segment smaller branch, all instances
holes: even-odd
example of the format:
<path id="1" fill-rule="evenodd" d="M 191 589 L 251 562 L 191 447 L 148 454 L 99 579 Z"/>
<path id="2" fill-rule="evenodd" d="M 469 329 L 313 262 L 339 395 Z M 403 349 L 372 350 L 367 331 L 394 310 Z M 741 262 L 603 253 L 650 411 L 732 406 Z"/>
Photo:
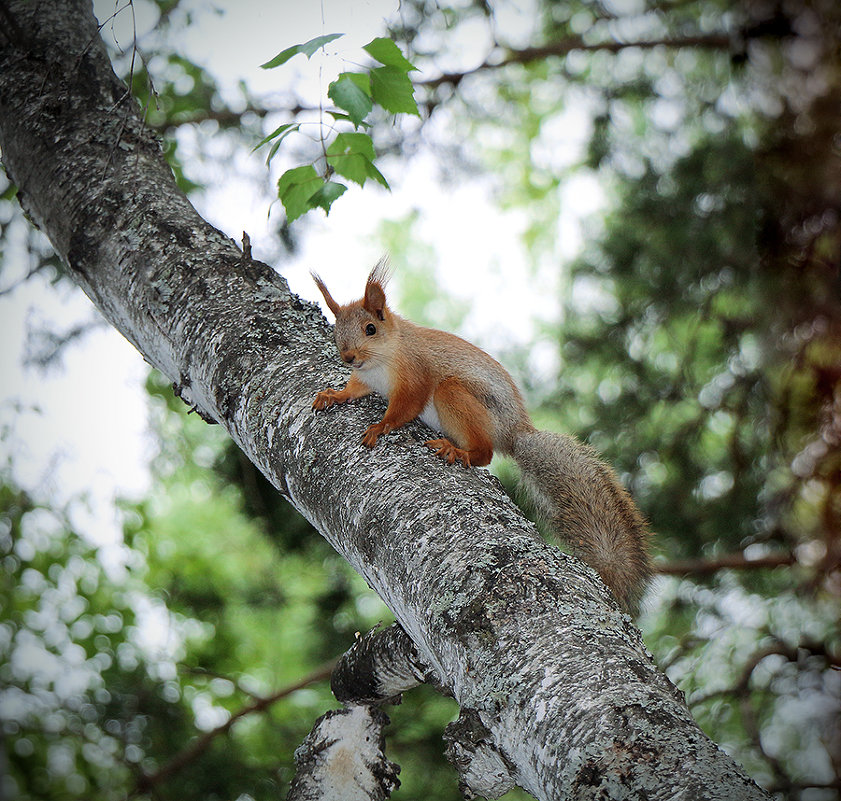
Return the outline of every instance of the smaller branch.
<path id="1" fill-rule="evenodd" d="M 338 660 L 331 677 L 331 688 L 337 699 L 345 704 L 345 709 L 329 711 L 319 718 L 295 754 L 296 772 L 286 801 L 320 801 L 331 797 L 357 801 L 385 801 L 400 783 L 397 777 L 400 767 L 386 759 L 383 729 L 390 721 L 378 705 L 386 701 L 398 702 L 401 693 L 426 681 L 431 672 L 420 659 L 414 644 L 398 623 L 384 629 L 376 628 L 361 637 Z"/>
<path id="2" fill-rule="evenodd" d="M 689 701 L 691 708 L 718 697 L 730 696 L 738 700 L 743 725 L 748 738 L 763 757 L 779 783 L 786 786 L 790 780 L 780 760 L 768 752 L 763 745 L 760 733 L 761 729 L 755 706 L 751 699 L 750 682 L 756 667 L 769 656 L 780 655 L 790 662 L 797 662 L 797 650 L 778 640 L 774 644 L 755 653 L 744 666 L 740 675 L 734 686 L 721 690 L 710 692 L 694 698 Z"/>
<path id="3" fill-rule="evenodd" d="M 427 667 L 421 660 L 414 644 L 399 624 L 395 623 L 384 629 L 375 628 L 359 639 L 340 658 L 331 678 L 331 688 L 338 701 L 345 703 L 380 703 L 391 699 L 405 691 L 428 681 L 435 683 Z"/>
<path id="4" fill-rule="evenodd" d="M 628 48 L 653 49 L 658 47 L 677 48 L 693 48 L 727 50 L 732 46 L 732 37 L 727 34 L 711 34 L 678 38 L 664 38 L 636 41 L 623 41 L 613 40 L 596 43 L 586 43 L 580 38 L 573 38 L 550 43 L 546 45 L 508 51 L 500 66 L 516 63 L 523 64 L 544 59 L 548 57 L 565 55 L 572 51 L 605 51 L 616 53 Z"/>
<path id="5" fill-rule="evenodd" d="M 767 647 L 753 654 L 743 667 L 740 676 L 734 685 L 724 689 L 713 691 L 691 698 L 688 702 L 690 706 L 695 706 L 715 698 L 730 695 L 741 697 L 746 697 L 749 690 L 750 681 L 754 671 L 760 663 L 768 657 L 774 655 L 782 656 L 791 663 L 798 663 L 798 657 L 804 653 L 820 658 L 825 661 L 828 668 L 836 670 L 841 666 L 841 661 L 837 653 L 830 651 L 824 643 L 808 640 L 803 640 L 794 647 L 775 637 L 774 642 Z"/>
<path id="6" fill-rule="evenodd" d="M 324 801 L 328 799 L 342 799 L 346 801 L 386 801 L 400 784 L 398 777 L 400 768 L 385 757 L 383 729 L 390 721 L 383 711 L 375 706 L 355 705 L 344 709 L 328 711 L 317 720 L 312 730 L 295 752 L 296 771 L 286 801 Z"/>
<path id="7" fill-rule="evenodd" d="M 274 113 L 274 110 L 259 106 L 249 105 L 241 111 L 236 111 L 229 109 L 209 109 L 198 111 L 192 114 L 179 114 L 172 118 L 168 118 L 160 122 L 147 123 L 147 127 L 159 134 L 163 134 L 184 125 L 199 124 L 206 121 L 215 121 L 223 128 L 228 127 L 241 126 L 243 118 L 251 113 L 259 118 L 264 118 L 270 113 Z M 314 109 L 298 104 L 283 111 L 295 116 L 306 111 L 313 111 Z"/>
<path id="8" fill-rule="evenodd" d="M 395 623 L 384 629 L 375 629 L 360 638 L 340 659 L 331 678 L 331 688 L 338 700 L 348 703 L 380 704 L 387 701 L 398 702 L 401 693 L 422 683 L 441 684 L 420 657 L 414 643 L 399 624 Z M 443 737 L 447 742 L 446 756 L 458 773 L 460 790 L 466 799 L 481 797 L 492 799 L 500 797 L 514 786 L 514 767 L 493 741 L 493 737 L 475 710 L 462 709 L 459 719 L 447 726 Z M 295 799 L 322 798 L 318 796 L 295 795 Z"/>
<path id="9" fill-rule="evenodd" d="M 36 367 L 44 371 L 55 363 L 66 347 L 72 342 L 82 338 L 92 331 L 104 328 L 108 323 L 102 318 L 98 316 L 90 320 L 79 323 L 61 334 L 48 330 L 31 332 L 27 340 L 22 363 L 27 367 Z"/>
<path id="10" fill-rule="evenodd" d="M 137 780 L 135 788 L 128 796 L 131 797 L 147 793 L 158 784 L 196 759 L 207 749 L 215 738 L 228 732 L 236 721 L 250 714 L 262 712 L 279 700 L 297 690 L 328 677 L 336 664 L 332 661 L 317 668 L 299 681 L 287 686 L 271 695 L 257 700 L 241 709 L 230 717 L 225 723 L 203 734 L 182 750 L 154 773 L 141 775 Z"/>
<path id="11" fill-rule="evenodd" d="M 318 107 L 319 121 L 319 140 L 325 164 L 325 172 L 324 179 L 330 179 L 332 172 L 332 167 L 328 158 L 327 149 L 324 132 L 324 112 L 322 98 L 322 67 L 319 65 L 319 103 Z"/>
<path id="12" fill-rule="evenodd" d="M 796 650 L 778 641 L 778 642 L 754 654 L 744 666 L 738 679 L 734 685 L 720 690 L 711 691 L 702 695 L 687 700 L 691 708 L 716 698 L 731 695 L 742 697 L 747 694 L 751 677 L 754 671 L 763 660 L 772 655 L 781 655 L 791 662 L 796 661 L 797 655 Z"/>
<path id="13" fill-rule="evenodd" d="M 515 786 L 513 775 L 515 768 L 494 743 L 492 734 L 482 722 L 478 713 L 470 709 L 462 709 L 458 719 L 447 725 L 443 736 L 447 744 L 445 754 L 448 760 L 455 768 L 459 776 L 459 787 L 465 799 L 473 799 L 479 797 L 494 799 L 499 798 Z"/>
<path id="14" fill-rule="evenodd" d="M 701 559 L 690 559 L 652 565 L 654 574 L 671 575 L 682 575 L 686 574 L 705 575 L 713 574 L 723 569 L 735 569 L 739 570 L 754 569 L 766 569 L 786 565 L 796 564 L 797 560 L 793 553 L 779 553 L 753 559 L 747 558 L 740 552 L 709 560 Z"/>

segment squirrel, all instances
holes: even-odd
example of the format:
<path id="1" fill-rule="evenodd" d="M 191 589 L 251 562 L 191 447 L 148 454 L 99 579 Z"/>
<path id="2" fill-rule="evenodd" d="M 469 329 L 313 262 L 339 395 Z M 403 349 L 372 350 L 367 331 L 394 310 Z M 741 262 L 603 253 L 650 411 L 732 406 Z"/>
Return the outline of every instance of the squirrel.
<path id="1" fill-rule="evenodd" d="M 312 406 L 315 411 L 375 393 L 389 401 L 381 421 L 368 426 L 361 443 L 372 449 L 380 437 L 418 418 L 445 436 L 424 443 L 449 463 L 459 462 L 466 467 L 489 465 L 495 450 L 512 457 L 519 467 L 525 488 L 551 529 L 597 572 L 626 611 L 633 611 L 651 573 L 647 549 L 648 532 L 645 520 L 611 468 L 589 447 L 568 435 L 536 430 L 526 410 L 523 397 L 505 368 L 484 351 L 453 334 L 415 325 L 391 311 L 384 294 L 389 274 L 384 258 L 369 273 L 363 298 L 343 306 L 335 301 L 317 273 L 311 274 L 335 319 L 334 338 L 342 360 L 353 369 L 344 389 L 318 391 Z"/>

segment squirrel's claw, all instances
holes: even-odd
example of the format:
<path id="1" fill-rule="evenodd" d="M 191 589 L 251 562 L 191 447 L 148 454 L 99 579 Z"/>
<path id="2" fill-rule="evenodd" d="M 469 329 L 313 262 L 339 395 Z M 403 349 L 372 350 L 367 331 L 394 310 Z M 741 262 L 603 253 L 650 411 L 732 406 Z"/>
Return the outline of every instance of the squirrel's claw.
<path id="1" fill-rule="evenodd" d="M 312 410 L 322 410 L 334 404 L 337 391 L 332 389 L 327 389 L 322 391 L 318 392 L 312 404 Z"/>
<path id="2" fill-rule="evenodd" d="M 389 433 L 394 428 L 390 424 L 382 422 L 370 425 L 362 437 L 362 444 L 368 448 L 373 448 L 377 443 L 379 436 Z"/>
<path id="3" fill-rule="evenodd" d="M 468 451 L 458 448 L 446 439 L 429 440 L 424 444 L 434 451 L 436 455 L 446 460 L 449 464 L 453 464 L 457 460 L 461 462 L 465 467 L 471 467 L 471 461 Z"/>

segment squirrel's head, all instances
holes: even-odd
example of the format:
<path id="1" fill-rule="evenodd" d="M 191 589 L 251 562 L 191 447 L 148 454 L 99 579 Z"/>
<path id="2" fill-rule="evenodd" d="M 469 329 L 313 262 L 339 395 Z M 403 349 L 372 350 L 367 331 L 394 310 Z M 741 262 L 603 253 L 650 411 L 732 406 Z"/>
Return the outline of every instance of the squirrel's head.
<path id="1" fill-rule="evenodd" d="M 388 308 L 384 289 L 389 276 L 386 260 L 382 258 L 375 266 L 368 277 L 363 298 L 345 305 L 336 302 L 319 275 L 311 274 L 327 305 L 336 317 L 334 332 L 336 344 L 343 361 L 357 369 L 374 366 L 387 356 L 389 336 L 393 329 L 393 316 Z"/>

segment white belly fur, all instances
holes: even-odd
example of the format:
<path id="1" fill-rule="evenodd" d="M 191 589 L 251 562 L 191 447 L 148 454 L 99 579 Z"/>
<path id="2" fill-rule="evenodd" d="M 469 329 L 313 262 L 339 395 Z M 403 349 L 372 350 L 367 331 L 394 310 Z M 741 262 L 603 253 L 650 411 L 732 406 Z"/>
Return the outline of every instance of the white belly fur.
<path id="1" fill-rule="evenodd" d="M 374 366 L 356 371 L 359 378 L 374 392 L 387 400 L 390 395 L 391 384 L 389 374 L 383 366 Z M 420 415 L 420 419 L 434 430 L 443 433 L 443 428 L 431 397 Z"/>
<path id="2" fill-rule="evenodd" d="M 420 415 L 420 419 L 434 430 L 443 433 L 443 429 L 432 399 L 430 399 L 423 410 Z"/>
<path id="3" fill-rule="evenodd" d="M 378 365 L 364 368 L 356 371 L 359 378 L 365 384 L 374 392 L 387 400 L 390 394 L 390 388 L 391 384 L 388 372 L 384 366 Z"/>

